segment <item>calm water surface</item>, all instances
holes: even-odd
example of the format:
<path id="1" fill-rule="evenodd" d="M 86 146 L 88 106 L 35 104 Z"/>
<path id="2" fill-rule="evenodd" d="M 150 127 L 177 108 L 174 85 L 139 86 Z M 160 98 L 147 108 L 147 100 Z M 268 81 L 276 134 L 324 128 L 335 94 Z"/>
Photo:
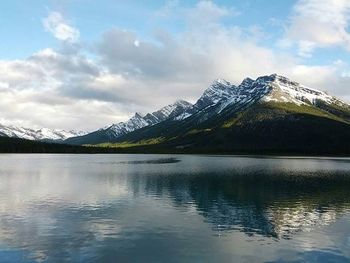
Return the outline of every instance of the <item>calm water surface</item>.
<path id="1" fill-rule="evenodd" d="M 160 155 L 0 155 L 0 262 L 64 262 L 68 261 L 85 262 L 350 262 L 350 158 L 263 158 L 216 156 Z"/>

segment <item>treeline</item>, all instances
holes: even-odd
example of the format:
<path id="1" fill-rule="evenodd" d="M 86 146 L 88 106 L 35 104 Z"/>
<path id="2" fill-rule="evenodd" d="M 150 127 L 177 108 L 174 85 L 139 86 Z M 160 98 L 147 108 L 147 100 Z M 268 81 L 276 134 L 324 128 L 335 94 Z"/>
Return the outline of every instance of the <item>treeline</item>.
<path id="1" fill-rule="evenodd" d="M 119 149 L 111 148 L 92 147 L 82 146 L 78 146 L 62 144 L 41 142 L 16 138 L 0 137 L 0 153 L 117 153 Z"/>

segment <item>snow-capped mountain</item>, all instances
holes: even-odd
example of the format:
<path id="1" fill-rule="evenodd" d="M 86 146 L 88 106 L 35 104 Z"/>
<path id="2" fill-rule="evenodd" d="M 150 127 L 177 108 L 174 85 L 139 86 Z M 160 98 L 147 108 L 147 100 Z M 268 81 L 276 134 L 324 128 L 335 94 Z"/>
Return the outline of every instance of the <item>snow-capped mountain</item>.
<path id="1" fill-rule="evenodd" d="M 299 106 L 307 106 L 317 108 L 317 110 L 338 116 L 345 120 L 350 120 L 347 112 L 350 112 L 350 106 L 336 98 L 316 89 L 310 88 L 282 76 L 275 74 L 258 77 L 256 80 L 249 78 L 244 79 L 240 85 L 236 86 L 225 80 L 221 79 L 215 80 L 203 93 L 194 105 L 188 102 L 180 100 L 157 111 L 144 115 L 137 113 L 127 121 L 115 124 L 86 135 L 77 137 L 70 138 L 65 142 L 75 144 L 96 144 L 104 142 L 112 142 L 141 128 L 150 127 L 146 129 L 152 130 L 152 127 L 167 120 L 173 120 L 178 123 L 173 127 L 157 128 L 154 129 L 154 133 L 162 131 L 162 136 L 175 130 L 179 129 L 180 133 L 190 128 L 194 129 L 198 126 L 210 120 L 215 122 L 228 118 L 234 114 L 245 111 L 254 105 L 274 102 L 279 103 L 290 103 Z M 146 135 L 155 137 L 157 135 L 152 132 Z M 172 134 L 172 138 L 178 136 Z M 145 135 L 138 135 L 139 138 Z M 177 128 L 183 126 L 183 129 Z M 337 105 L 338 109 L 333 106 Z"/>
<path id="2" fill-rule="evenodd" d="M 166 106 L 157 111 L 143 115 L 141 113 L 137 113 L 127 121 L 114 124 L 98 130 L 94 132 L 81 136 L 70 138 L 66 140 L 67 143 L 76 144 L 80 144 L 97 143 L 109 141 L 113 140 L 121 136 L 131 132 L 147 126 L 151 126 L 166 120 L 174 120 L 180 115 L 187 111 L 192 114 L 193 104 L 183 100 L 179 100 L 174 103 Z"/>
<path id="3" fill-rule="evenodd" d="M 264 101 L 268 101 L 289 102 L 294 103 L 299 105 L 304 104 L 308 104 L 317 105 L 317 101 L 323 101 L 324 103 L 333 104 L 331 103 L 337 104 L 346 105 L 346 103 L 322 91 L 308 87 L 298 83 L 299 82 L 292 81 L 285 77 L 274 74 L 269 76 L 256 79 L 263 85 L 269 85 L 269 90 L 268 94 L 264 97 Z"/>
<path id="4" fill-rule="evenodd" d="M 237 95 L 237 87 L 229 82 L 225 80 L 221 79 L 216 79 L 210 86 L 206 89 L 202 95 L 197 101 L 194 106 L 197 110 L 200 110 L 212 105 L 216 104 L 229 99 Z"/>
<path id="5" fill-rule="evenodd" d="M 263 153 L 280 151 L 316 154 L 325 153 L 345 153 L 350 151 L 350 105 L 324 92 L 303 85 L 282 76 L 274 74 L 260 77 L 255 80 L 248 78 L 244 79 L 240 85 L 236 86 L 222 80 L 216 81 L 206 90 L 194 105 L 172 122 L 161 122 L 156 125 L 146 127 L 121 136 L 111 142 L 117 143 L 130 142 L 134 145 L 139 145 L 143 150 L 152 148 L 157 150 L 193 152 L 258 152 Z M 156 141 L 157 145 L 145 143 Z"/>
<path id="6" fill-rule="evenodd" d="M 273 75 L 259 77 L 255 80 L 248 78 L 244 79 L 240 85 L 236 86 L 224 80 L 220 79 L 216 80 L 209 88 L 205 90 L 203 94 L 194 105 L 181 115 L 177 117 L 178 120 L 182 120 L 187 118 L 194 114 L 202 114 L 205 116 L 199 120 L 204 121 L 212 116 L 221 112 L 227 108 L 234 106 L 237 110 L 241 110 L 256 102 L 269 102 L 271 101 L 285 103 L 293 103 L 299 105 L 309 105 L 318 106 L 320 102 L 331 105 L 334 104 L 344 107 L 350 107 L 346 103 L 324 92 L 305 86 L 280 75 L 272 74 Z"/>
<path id="7" fill-rule="evenodd" d="M 52 141 L 62 141 L 69 138 L 86 134 L 86 132 L 76 131 L 69 131 L 54 129 L 43 128 L 39 129 L 35 129 L 20 127 L 13 126 L 11 125 L 7 126 L 3 125 L 0 124 L 0 135 L 2 136 L 19 138 L 31 140 Z"/>
<path id="8" fill-rule="evenodd" d="M 176 117 L 176 120 L 183 120 L 197 113 L 202 112 L 211 107 L 211 114 L 215 113 L 214 107 L 215 109 L 219 105 L 223 104 L 231 99 L 237 95 L 238 90 L 236 86 L 225 80 L 221 79 L 217 79 L 205 90 L 201 96 L 193 106 L 188 108 L 185 112 L 180 115 Z"/>
<path id="9" fill-rule="evenodd" d="M 143 116 L 141 113 L 135 113 L 135 115 L 127 121 L 115 124 L 112 125 L 104 130 L 110 133 L 111 137 L 118 137 L 122 135 L 143 127 L 156 124 L 170 118 L 174 118 L 191 108 L 192 108 L 192 104 L 186 101 L 182 100 L 178 100 L 173 104 L 168 105 L 155 112 L 149 113 Z"/>
<path id="10" fill-rule="evenodd" d="M 291 80 L 285 77 L 275 74 L 271 74 L 273 75 L 259 77 L 254 81 L 250 79 L 243 81 L 239 87 L 238 97 L 244 100 L 244 99 L 257 97 L 262 99 L 262 102 L 267 102 L 272 101 L 286 103 L 294 103 L 298 105 L 317 105 L 317 103 L 321 101 L 328 104 L 337 104 L 341 105 L 346 106 L 346 103 L 330 95 L 325 92 L 312 88 L 303 85 L 297 82 Z M 233 97 L 233 103 L 235 102 Z"/>

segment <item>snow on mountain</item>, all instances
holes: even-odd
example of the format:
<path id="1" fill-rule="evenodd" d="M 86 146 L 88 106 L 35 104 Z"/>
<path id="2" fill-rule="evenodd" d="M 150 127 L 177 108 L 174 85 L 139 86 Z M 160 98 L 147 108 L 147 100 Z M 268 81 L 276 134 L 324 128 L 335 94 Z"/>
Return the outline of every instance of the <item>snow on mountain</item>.
<path id="1" fill-rule="evenodd" d="M 184 112 L 173 119 L 178 120 L 183 120 L 187 118 L 192 115 L 192 114 L 188 112 Z"/>
<path id="2" fill-rule="evenodd" d="M 140 113 L 135 113 L 135 115 L 131 118 L 128 121 L 115 124 L 112 125 L 106 129 L 108 131 L 112 133 L 111 135 L 117 137 L 121 135 L 149 125 L 149 124 L 143 117 Z"/>
<path id="3" fill-rule="evenodd" d="M 237 110 L 241 110 L 258 101 L 265 102 L 273 101 L 280 102 L 288 102 L 298 104 L 296 105 L 309 104 L 316 105 L 320 101 L 330 104 L 336 104 L 349 107 L 347 104 L 334 97 L 333 97 L 322 91 L 310 88 L 300 84 L 285 77 L 275 74 L 260 77 L 255 80 L 248 78 L 244 79 L 240 85 L 236 86 L 225 80 L 220 79 L 216 80 L 205 90 L 203 94 L 194 105 L 193 107 L 188 109 L 188 110 L 175 118 L 178 120 L 183 120 L 194 114 L 204 114 L 200 121 L 204 121 L 212 116 L 221 112 L 230 106 L 230 107 L 234 106 Z"/>
<path id="4" fill-rule="evenodd" d="M 247 78 L 236 88 L 232 96 L 221 104 L 220 112 L 229 106 L 237 105 L 246 106 L 258 101 L 265 102 L 273 101 L 285 103 L 286 102 L 294 103 L 298 105 L 305 105 L 309 104 L 316 105 L 320 101 L 329 104 L 347 105 L 346 103 L 322 91 L 307 87 L 280 75 L 272 74 L 272 75 L 260 77 L 254 80 Z"/>
<path id="5" fill-rule="evenodd" d="M 148 126 L 153 125 L 168 119 L 174 119 L 189 109 L 194 105 L 186 101 L 182 100 L 178 100 L 173 104 L 168 105 L 155 112 L 144 115 L 137 113 L 131 118 L 127 121 L 114 124 L 103 130 L 107 132 L 110 138 L 115 138 L 128 133 L 135 130 Z"/>
<path id="6" fill-rule="evenodd" d="M 311 88 L 307 87 L 296 82 L 292 81 L 285 77 L 274 74 L 264 78 L 264 80 L 271 88 L 271 92 L 264 97 L 263 101 L 271 101 L 290 102 L 298 104 L 298 105 L 312 103 L 314 106 L 317 102 L 318 99 L 324 102 L 329 103 L 340 101 L 324 92 Z"/>
<path id="7" fill-rule="evenodd" d="M 55 129 L 42 128 L 42 129 L 37 130 L 37 136 L 38 140 L 64 140 L 68 138 L 78 136 L 84 135 L 88 132 L 71 130 L 70 131 Z"/>
<path id="8" fill-rule="evenodd" d="M 202 122 L 214 115 L 219 113 L 227 107 L 227 106 L 235 104 L 238 107 L 243 107 L 257 100 L 269 90 L 267 89 L 262 89 L 256 85 L 255 86 L 255 81 L 247 77 L 239 86 L 236 86 L 227 81 L 222 79 L 218 79 L 213 82 L 204 92 L 194 105 L 194 106 L 181 115 L 177 116 L 177 120 L 182 120 L 187 118 L 195 114 L 200 114 L 204 115 L 200 118 L 200 122 Z"/>
<path id="9" fill-rule="evenodd" d="M 233 85 L 229 82 L 222 79 L 217 79 L 205 90 L 203 94 L 197 101 L 194 106 L 197 110 L 200 110 L 212 105 L 219 103 L 221 101 L 227 100 L 227 99 L 231 98 L 237 94 L 237 87 Z"/>
<path id="10" fill-rule="evenodd" d="M 69 131 L 54 129 L 49 129 L 45 128 L 39 129 L 35 129 L 20 127 L 13 126 L 11 125 L 7 126 L 3 125 L 0 124 L 0 134 L 1 134 L 8 137 L 13 137 L 31 140 L 64 140 L 71 137 L 80 136 L 86 134 L 86 132 L 76 131 Z"/>
<path id="11" fill-rule="evenodd" d="M 225 80 L 221 79 L 216 79 L 203 93 L 202 95 L 192 107 L 188 107 L 187 110 L 180 114 L 174 119 L 179 120 L 183 120 L 191 116 L 196 113 L 198 113 L 211 107 L 225 102 L 233 97 L 237 95 L 237 87 L 229 82 Z"/>
<path id="12" fill-rule="evenodd" d="M 257 101 L 261 98 L 268 93 L 269 89 L 266 85 L 252 79 L 248 78 L 247 78 L 242 81 L 242 82 L 235 90 L 235 91 L 234 95 L 222 102 L 220 106 L 220 110 L 217 112 L 219 113 L 229 106 L 235 105 L 237 107 L 243 108 Z"/>

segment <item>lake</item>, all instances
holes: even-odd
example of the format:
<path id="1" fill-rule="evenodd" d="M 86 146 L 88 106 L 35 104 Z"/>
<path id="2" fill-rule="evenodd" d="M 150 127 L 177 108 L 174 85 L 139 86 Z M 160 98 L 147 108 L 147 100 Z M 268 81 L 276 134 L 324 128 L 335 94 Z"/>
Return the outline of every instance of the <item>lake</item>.
<path id="1" fill-rule="evenodd" d="M 350 158 L 237 157 L 228 156 L 172 155 L 20 155 L 1 155 L 0 156 L 0 262 L 231 262 L 350 262 Z"/>

